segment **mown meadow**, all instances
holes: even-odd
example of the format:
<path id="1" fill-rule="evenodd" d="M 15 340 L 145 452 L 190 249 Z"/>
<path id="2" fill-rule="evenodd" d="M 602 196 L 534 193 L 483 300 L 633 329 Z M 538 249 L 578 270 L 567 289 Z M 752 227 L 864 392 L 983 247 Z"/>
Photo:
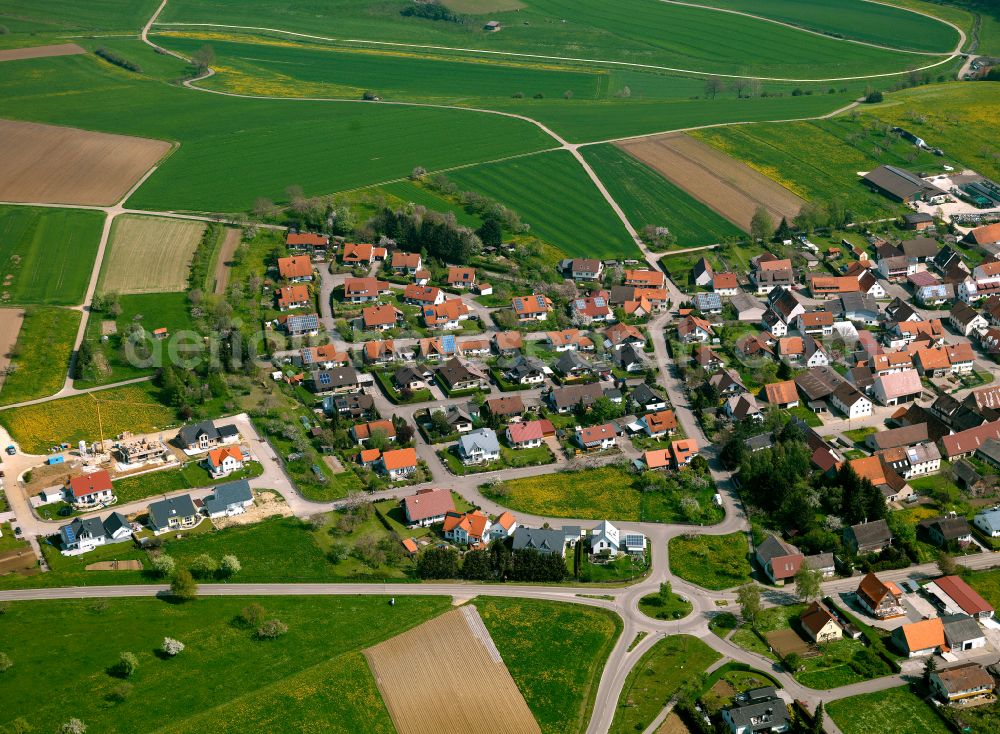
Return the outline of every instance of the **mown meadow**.
<path id="1" fill-rule="evenodd" d="M 0 302 L 14 304 L 78 305 L 83 302 L 99 243 L 104 215 L 93 211 L 15 206 L 0 206 Z"/>
<path id="2" fill-rule="evenodd" d="M 450 608 L 450 600 L 442 597 L 399 597 L 391 608 L 385 597 L 274 597 L 262 598 L 202 598 L 181 605 L 151 598 L 11 603 L 2 618 L 3 648 L 13 662 L 0 687 L 0 728 L 22 718 L 37 731 L 53 731 L 70 718 L 79 718 L 93 731 L 123 734 L 164 729 L 176 732 L 240 732 L 251 728 L 271 731 L 394 732 L 392 725 L 362 653 L 364 648 L 400 633 Z M 239 619 L 242 609 L 256 600 L 289 631 L 277 639 L 261 640 Z M 126 650 L 138 657 L 137 671 L 126 682 L 109 672 Z M 158 652 L 166 635 L 181 641 L 187 647 L 171 659 Z"/>
<path id="3" fill-rule="evenodd" d="M 604 144 L 582 148 L 581 152 L 626 214 L 633 226 L 640 230 L 647 225 L 666 226 L 675 237 L 677 248 L 690 247 L 718 243 L 728 237 L 743 237 L 741 230 L 728 221 L 644 164 L 613 145 Z"/>
<path id="4" fill-rule="evenodd" d="M 801 79 L 906 71 L 915 61 L 929 62 L 926 57 L 838 41 L 765 21 L 707 9 L 634 0 L 619 0 L 613 7 L 598 0 L 535 0 L 522 9 L 474 17 L 467 22 L 437 21 L 401 15 L 407 4 L 404 0 L 362 3 L 339 0 L 331 2 L 269 2 L 265 0 L 176 0 L 168 5 L 160 19 L 165 26 L 171 22 L 244 25 L 280 29 L 341 39 L 440 45 L 451 47 L 617 61 L 717 73 L 744 74 Z M 488 20 L 498 20 L 505 26 L 500 33 L 486 33 L 481 26 Z M 726 44 L 706 44 L 704 40 L 725 38 Z"/>

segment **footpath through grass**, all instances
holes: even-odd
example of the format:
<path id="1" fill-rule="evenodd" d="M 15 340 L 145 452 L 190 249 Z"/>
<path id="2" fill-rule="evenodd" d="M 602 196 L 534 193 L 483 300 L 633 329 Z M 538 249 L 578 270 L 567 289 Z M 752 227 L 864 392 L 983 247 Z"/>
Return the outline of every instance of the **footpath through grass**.
<path id="1" fill-rule="evenodd" d="M 202 598 L 182 605 L 151 598 L 68 601 L 13 602 L 3 617 L 3 648 L 13 661 L 0 686 L 0 729 L 6 730 L 17 718 L 23 718 L 37 731 L 54 731 L 72 716 L 81 719 L 91 731 L 123 734 L 165 730 L 176 732 L 313 731 L 390 733 L 395 732 L 361 650 L 402 632 L 449 609 L 450 599 L 439 597 L 399 597 L 391 608 L 384 597 L 267 597 L 258 600 L 271 616 L 289 625 L 287 635 L 263 642 L 236 619 L 253 598 Z M 125 650 L 137 655 L 140 666 L 127 683 L 107 672 Z M 157 653 L 166 635 L 182 641 L 186 647 L 176 658 L 163 658 Z"/>
<path id="2" fill-rule="evenodd" d="M 627 734 L 644 731 L 676 692 L 686 683 L 693 680 L 721 656 L 696 637 L 685 635 L 673 635 L 657 641 L 643 656 L 627 677 L 619 699 L 610 734 Z"/>
<path id="3" fill-rule="evenodd" d="M 708 589 L 720 590 L 742 585 L 750 580 L 751 567 L 748 558 L 748 546 L 746 537 L 741 531 L 727 535 L 717 536 L 702 535 L 689 537 L 679 536 L 669 540 L 669 557 L 671 571 L 682 579 Z"/>
<path id="4" fill-rule="evenodd" d="M 607 610 L 574 604 L 534 600 L 480 597 L 474 602 L 504 661 L 544 734 L 574 734 L 585 730 L 590 717 L 604 664 L 622 629 L 621 618 Z"/>

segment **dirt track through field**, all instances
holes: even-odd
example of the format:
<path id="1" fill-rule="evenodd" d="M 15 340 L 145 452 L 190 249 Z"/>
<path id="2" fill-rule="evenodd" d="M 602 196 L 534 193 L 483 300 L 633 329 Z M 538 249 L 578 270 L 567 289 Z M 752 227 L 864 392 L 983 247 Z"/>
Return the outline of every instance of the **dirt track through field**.
<path id="1" fill-rule="evenodd" d="M 623 150 L 652 168 L 696 199 L 746 231 L 758 206 L 764 206 L 775 220 L 794 217 L 805 202 L 799 197 L 752 168 L 701 142 L 682 133 L 670 133 L 663 135 L 630 140 L 616 144 Z"/>
<path id="2" fill-rule="evenodd" d="M 0 309 L 0 389 L 2 389 L 5 377 L 5 372 L 11 360 L 10 353 L 15 344 L 24 319 L 25 312 L 21 309 Z"/>
<path id="3" fill-rule="evenodd" d="M 228 284 L 231 272 L 231 265 L 233 257 L 242 239 L 242 233 L 240 229 L 234 228 L 227 228 L 216 265 L 215 274 L 215 286 L 214 293 L 219 296 L 224 294 Z"/>
<path id="4" fill-rule="evenodd" d="M 493 643 L 475 607 L 465 606 L 444 614 L 413 629 L 366 650 L 365 654 L 398 734 L 480 734 L 485 716 L 491 730 L 514 734 L 540 734 L 540 729 Z"/>
<path id="5" fill-rule="evenodd" d="M 14 202 L 110 206 L 119 201 L 140 178 L 171 149 L 170 142 L 95 132 L 57 126 L 0 119 L 0 200 Z"/>
<path id="6" fill-rule="evenodd" d="M 0 62 L 28 59 L 83 54 L 88 53 L 85 49 L 74 43 L 67 43 L 21 48 L 0 50 Z"/>

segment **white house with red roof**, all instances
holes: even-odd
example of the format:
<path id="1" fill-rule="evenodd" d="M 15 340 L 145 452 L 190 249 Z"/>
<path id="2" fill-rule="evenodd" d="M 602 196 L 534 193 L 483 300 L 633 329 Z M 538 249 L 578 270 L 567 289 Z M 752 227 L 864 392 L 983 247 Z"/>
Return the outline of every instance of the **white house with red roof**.
<path id="1" fill-rule="evenodd" d="M 544 420 L 534 420 L 511 423 L 506 430 L 506 438 L 509 445 L 515 449 L 523 449 L 540 447 L 544 439 L 546 431 L 546 424 L 550 431 L 554 431 L 551 422 Z"/>
<path id="2" fill-rule="evenodd" d="M 493 523 L 490 528 L 489 534 L 491 540 L 502 540 L 511 537 L 514 533 L 517 527 L 516 517 L 508 511 L 504 511 Z"/>
<path id="3" fill-rule="evenodd" d="M 88 505 L 107 504 L 113 502 L 115 498 L 113 492 L 112 481 L 107 471 L 103 470 L 70 478 L 64 492 L 67 501 L 77 505 Z"/>
<path id="4" fill-rule="evenodd" d="M 489 532 L 492 524 L 488 516 L 480 510 L 465 513 L 447 512 L 443 524 L 443 530 L 445 538 L 459 545 L 478 546 L 489 541 Z"/>

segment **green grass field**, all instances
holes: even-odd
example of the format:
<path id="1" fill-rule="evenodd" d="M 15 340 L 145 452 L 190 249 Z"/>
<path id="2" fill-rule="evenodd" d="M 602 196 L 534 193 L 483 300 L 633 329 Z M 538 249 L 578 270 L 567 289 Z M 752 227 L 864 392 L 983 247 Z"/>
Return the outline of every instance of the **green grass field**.
<path id="1" fill-rule="evenodd" d="M 546 516 L 631 521 L 660 522 L 684 522 L 678 494 L 658 491 L 642 492 L 637 488 L 642 479 L 613 466 L 525 478 L 504 482 L 503 495 L 497 495 L 497 499 L 511 510 Z M 714 490 L 710 486 L 705 489 L 705 494 L 696 498 L 703 508 L 712 507 L 711 496 Z M 491 490 L 487 487 L 483 490 L 489 495 Z"/>
<path id="2" fill-rule="evenodd" d="M 50 446 L 64 441 L 74 445 L 78 440 L 96 441 L 101 438 L 101 427 L 106 439 L 127 430 L 139 434 L 167 428 L 177 423 L 174 409 L 162 405 L 157 398 L 156 389 L 149 384 L 139 384 L 59 399 L 31 406 L 0 411 L 0 421 L 25 453 L 44 454 Z"/>
<path id="3" fill-rule="evenodd" d="M 613 145 L 600 145 L 583 148 L 582 153 L 626 214 L 633 226 L 640 230 L 647 225 L 666 226 L 677 239 L 677 247 L 690 247 L 717 243 L 730 236 L 739 237 L 743 234 L 738 228 L 642 163 Z"/>
<path id="4" fill-rule="evenodd" d="M 942 148 L 947 158 L 955 159 L 989 177 L 1000 178 L 1000 161 L 996 156 L 995 120 L 1000 112 L 1000 84 L 995 83 L 931 85 L 902 91 L 889 96 L 885 103 L 864 110 L 864 118 L 875 118 L 887 124 L 901 126 L 924 138 L 930 146 Z"/>
<path id="5" fill-rule="evenodd" d="M 831 717 L 845 734 L 867 734 L 878 731 L 891 731 L 895 734 L 945 734 L 951 730 L 929 705 L 906 687 L 899 687 L 880 692 L 865 694 L 831 702 L 826 707 L 827 715 Z"/>
<path id="6" fill-rule="evenodd" d="M 532 600 L 478 597 L 474 602 L 503 659 L 544 734 L 573 734 L 586 730 L 604 664 L 622 628 L 620 617 L 606 610 L 571 604 Z"/>
<path id="7" fill-rule="evenodd" d="M 629 673 L 621 693 L 609 734 L 627 734 L 644 731 L 672 697 L 684 684 L 693 680 L 721 656 L 700 640 L 689 635 L 672 635 L 656 642 Z"/>
<path id="8" fill-rule="evenodd" d="M 564 150 L 453 171 L 447 175 L 461 188 L 476 191 L 499 201 L 517 212 L 523 221 L 531 225 L 530 233 L 546 241 L 570 257 L 577 256 L 629 258 L 639 256 L 639 252 L 618 218 L 579 164 Z"/>
<path id="9" fill-rule="evenodd" d="M 888 136 L 866 122 L 866 115 L 807 122 L 726 127 L 693 131 L 692 136 L 742 161 L 805 199 L 822 203 L 843 195 L 849 209 L 862 218 L 879 218 L 894 215 L 900 208 L 892 202 L 865 189 L 857 172 L 872 170 L 882 164 L 922 168 L 929 171 L 942 170 L 942 159 L 918 150 L 895 136 Z"/>
<path id="10" fill-rule="evenodd" d="M 0 36 L 0 47 L 18 47 L 67 42 L 66 35 L 74 31 L 118 30 L 137 33 L 159 5 L 159 0 L 137 0 L 125 4 L 117 0 L 62 0 L 42 6 L 30 0 L 0 0 L 0 24 L 7 28 L 9 32 Z"/>
<path id="11" fill-rule="evenodd" d="M 2 206 L 0 210 L 0 303 L 25 304 L 76 305 L 83 302 L 96 255 L 103 223 L 103 216 L 97 212 L 79 210 Z"/>
<path id="12" fill-rule="evenodd" d="M 461 206 L 454 203 L 412 181 L 407 180 L 381 186 L 375 191 L 381 191 L 405 204 L 411 204 L 420 205 L 434 211 L 454 213 L 458 223 L 471 228 L 479 228 L 483 221 L 476 215 L 467 213 Z"/>
<path id="13" fill-rule="evenodd" d="M 167 328 L 172 339 L 182 332 L 194 332 L 195 326 L 190 314 L 190 305 L 186 293 L 153 293 L 119 296 L 121 313 L 115 320 L 102 313 L 94 313 L 87 325 L 86 338 L 97 356 L 97 367 L 78 381 L 80 387 L 100 385 L 152 374 L 153 370 L 169 360 L 170 339 L 151 342 L 154 353 L 151 359 L 152 366 L 130 363 L 122 348 L 122 337 L 131 323 L 139 323 L 148 333 L 160 328 Z M 116 335 L 110 335 L 106 342 L 101 342 L 102 324 L 105 320 L 114 320 L 117 331 Z"/>
<path id="14" fill-rule="evenodd" d="M 81 312 L 62 308 L 32 307 L 25 310 L 25 317 L 14 348 L 12 363 L 17 368 L 15 372 L 6 376 L 0 389 L 0 406 L 48 396 L 59 392 L 64 383 L 81 317 Z"/>
<path id="15" fill-rule="evenodd" d="M 706 0 L 700 4 L 746 12 L 827 34 L 908 50 L 935 52 L 948 52 L 954 49 L 959 39 L 956 31 L 945 24 L 917 14 L 885 5 L 869 3 L 859 0 L 811 0 L 807 3 L 794 0 Z"/>
<path id="16" fill-rule="evenodd" d="M 391 734 L 394 730 L 361 650 L 448 610 L 451 600 L 439 597 L 400 597 L 391 608 L 384 597 L 269 597 L 258 600 L 241 597 L 201 599 L 180 605 L 150 598 L 85 601 L 14 602 L 3 617 L 4 650 L 14 662 L 0 687 L 0 724 L 5 728 L 20 716 L 38 731 L 54 731 L 70 717 L 80 718 L 91 731 L 118 733 L 169 730 L 175 732 L 240 732 L 249 728 L 273 731 L 373 732 Z M 275 640 L 260 641 L 235 619 L 251 601 L 259 601 L 271 615 L 288 625 L 288 634 Z M 126 649 L 139 657 L 139 668 L 130 680 L 130 696 L 116 703 L 111 694 L 123 682 L 106 672 Z M 156 655 L 166 635 L 182 641 L 187 647 L 174 659 Z M 38 698 L 30 692 L 45 689 L 48 695 Z"/>
<path id="17" fill-rule="evenodd" d="M 552 140 L 528 123 L 483 113 L 361 104 L 271 100 L 247 100 L 200 93 L 139 78 L 84 55 L 0 65 L 0 93 L 5 101 L 5 116 L 178 141 L 182 144 L 127 203 L 135 208 L 216 211 L 249 210 L 258 196 L 282 201 L 286 187 L 299 184 L 311 196 L 406 177 L 417 164 L 436 169 L 488 160 L 549 147 Z"/>
<path id="18" fill-rule="evenodd" d="M 759 20 L 704 9 L 630 0 L 619 0 L 613 10 L 597 0 L 534 0 L 520 11 L 491 14 L 505 26 L 501 33 L 485 34 L 481 22 L 457 23 L 402 17 L 403 0 L 363 3 L 340 0 L 325 3 L 212 0 L 208 2 L 182 0 L 168 5 L 161 20 L 168 25 L 170 21 L 232 24 L 276 28 L 336 38 L 442 45 L 453 47 L 619 61 L 719 73 L 746 74 L 800 79 L 823 78 L 881 72 L 904 71 L 913 61 L 929 62 L 925 57 L 842 42 Z M 726 38 L 726 44 L 705 45 L 705 38 Z"/>
<path id="19" fill-rule="evenodd" d="M 681 578 L 705 588 L 720 590 L 738 586 L 750 580 L 751 567 L 748 558 L 748 548 L 745 534 L 737 532 L 729 535 L 719 536 L 697 536 L 689 539 L 684 536 L 672 538 L 669 543 L 669 554 L 671 571 Z"/>

